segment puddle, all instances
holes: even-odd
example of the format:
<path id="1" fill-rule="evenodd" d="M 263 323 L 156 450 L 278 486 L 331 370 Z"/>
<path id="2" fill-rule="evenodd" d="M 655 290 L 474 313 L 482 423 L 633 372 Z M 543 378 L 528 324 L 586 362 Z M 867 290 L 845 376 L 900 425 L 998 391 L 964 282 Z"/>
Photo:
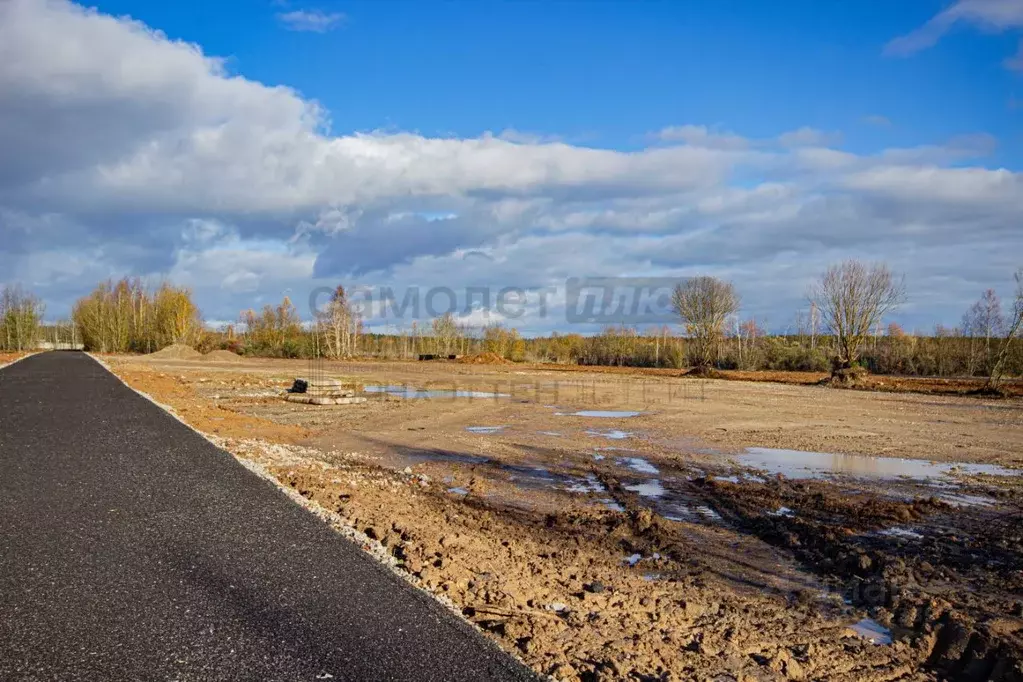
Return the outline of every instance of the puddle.
<path id="1" fill-rule="evenodd" d="M 1005 476 L 1019 475 L 1020 472 L 995 465 L 966 463 L 936 462 L 920 460 L 848 455 L 753 447 L 736 458 L 742 465 L 765 471 L 773 475 L 780 474 L 792 479 L 819 479 L 837 475 L 844 475 L 867 478 L 894 479 L 902 477 L 925 480 L 954 473 Z"/>
<path id="2" fill-rule="evenodd" d="M 555 437 L 560 437 L 562 434 L 558 432 L 550 431 L 539 431 L 538 434 L 543 435 Z"/>
<path id="3" fill-rule="evenodd" d="M 479 434 L 493 434 L 499 432 L 505 428 L 504 426 L 466 426 L 465 430 L 472 433 Z"/>
<path id="4" fill-rule="evenodd" d="M 447 492 L 462 496 L 468 495 L 468 490 L 464 488 L 460 487 L 447 488 Z"/>
<path id="5" fill-rule="evenodd" d="M 501 465 L 500 469 L 511 473 L 509 480 L 520 486 L 529 488 L 554 486 L 560 484 L 566 484 L 568 477 L 559 477 L 543 467 L 539 466 L 517 465 Z"/>
<path id="6" fill-rule="evenodd" d="M 912 530 L 900 527 L 893 527 L 877 531 L 877 535 L 905 539 L 910 539 L 915 540 L 925 538 L 922 534 Z"/>
<path id="7" fill-rule="evenodd" d="M 579 479 L 567 485 L 564 489 L 569 492 L 578 493 L 606 493 L 607 490 L 594 474 L 587 474 L 585 479 Z"/>
<path id="8" fill-rule="evenodd" d="M 627 563 L 630 567 L 636 565 L 643 558 L 641 554 L 635 553 L 623 559 L 623 563 Z"/>
<path id="9" fill-rule="evenodd" d="M 867 618 L 849 626 L 858 635 L 877 645 L 890 645 L 893 641 L 891 631 L 878 623 L 871 619 Z"/>
<path id="10" fill-rule="evenodd" d="M 642 497 L 649 498 L 657 498 L 666 494 L 660 480 L 654 479 L 641 483 L 625 486 L 625 489 L 636 493 Z"/>
<path id="11" fill-rule="evenodd" d="M 638 473 L 649 474 L 655 475 L 659 473 L 659 469 L 644 458 L 636 457 L 629 457 L 616 460 L 617 464 L 624 466 Z"/>
<path id="12" fill-rule="evenodd" d="M 608 498 L 604 498 L 599 500 L 600 504 L 601 504 L 606 508 L 612 511 L 619 512 L 624 512 L 625 508 L 615 500 Z"/>
<path id="13" fill-rule="evenodd" d="M 588 430 L 585 434 L 592 436 L 616 440 L 620 440 L 628 438 L 632 436 L 632 433 L 619 430 L 600 431 L 594 430 Z"/>
<path id="14" fill-rule="evenodd" d="M 953 506 L 959 507 L 964 506 L 995 506 L 996 500 L 992 498 L 977 495 L 959 494 L 942 494 L 937 497 L 942 500 Z"/>
<path id="15" fill-rule="evenodd" d="M 700 522 L 712 521 L 717 522 L 722 520 L 719 514 L 711 508 L 705 505 L 697 504 L 691 504 L 686 502 L 674 501 L 659 506 L 656 511 L 667 520 L 679 522 Z"/>
<path id="16" fill-rule="evenodd" d="M 599 454 L 593 454 L 592 457 L 595 461 L 601 461 L 605 459 L 605 455 Z"/>
<path id="17" fill-rule="evenodd" d="M 793 510 L 787 507 L 783 506 L 776 510 L 768 513 L 772 516 L 785 517 L 790 517 L 794 515 Z"/>
<path id="18" fill-rule="evenodd" d="M 717 476 L 711 476 L 712 480 L 724 481 L 736 484 L 743 482 L 764 483 L 767 481 L 762 477 L 745 473 L 741 475 Z"/>
<path id="19" fill-rule="evenodd" d="M 602 418 L 619 418 L 636 417 L 643 413 L 639 411 L 617 411 L 595 410 L 583 410 L 572 413 L 556 413 L 556 416 L 576 416 Z"/>
<path id="20" fill-rule="evenodd" d="M 493 392 L 450 389 L 419 389 L 411 386 L 391 385 L 366 385 L 363 392 L 385 394 L 406 399 L 435 398 L 474 398 L 478 399 L 489 398 L 503 398 L 510 397 L 510 394 Z"/>
<path id="21" fill-rule="evenodd" d="M 694 510 L 697 515 L 704 518 L 714 520 L 721 520 L 720 515 L 714 510 L 708 506 L 704 505 L 699 505 Z"/>

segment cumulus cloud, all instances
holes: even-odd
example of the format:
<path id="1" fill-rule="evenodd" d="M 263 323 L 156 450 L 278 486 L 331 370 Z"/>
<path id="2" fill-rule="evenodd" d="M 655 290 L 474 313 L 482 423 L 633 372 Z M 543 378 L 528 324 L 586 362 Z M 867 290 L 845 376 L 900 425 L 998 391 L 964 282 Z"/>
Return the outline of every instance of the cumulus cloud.
<path id="1" fill-rule="evenodd" d="M 280 13 L 276 16 L 283 26 L 289 30 L 304 32 L 326 33 L 342 24 L 346 17 L 341 13 L 327 13 L 317 9 L 315 10 L 296 10 Z"/>
<path id="2" fill-rule="evenodd" d="M 324 108 L 286 87 L 271 87 L 230 72 L 225 62 L 131 20 L 108 16 L 62 0 L 4 0 L 0 10 L 0 281 L 21 281 L 46 298 L 51 314 L 59 315 L 99 280 L 128 274 L 191 285 L 208 319 L 232 320 L 239 310 L 280 299 L 285 291 L 301 302 L 314 288 L 342 283 L 401 289 L 447 286 L 457 291 L 457 314 L 476 322 L 486 314 L 464 295 L 468 287 L 551 292 L 543 315 L 537 300 L 510 322 L 538 332 L 565 325 L 556 315 L 565 278 L 583 275 L 664 276 L 715 274 L 735 279 L 749 312 L 781 326 L 800 304 L 806 283 L 829 262 L 846 257 L 887 258 L 906 271 L 911 290 L 944 292 L 919 319 L 954 321 L 979 290 L 1009 279 L 1011 254 L 1023 251 L 1021 174 L 976 164 L 994 145 L 991 137 L 975 136 L 926 146 L 858 154 L 838 149 L 839 136 L 805 128 L 765 139 L 684 123 L 663 129 L 649 147 L 628 151 L 575 145 L 553 136 L 509 132 L 467 138 L 426 136 L 402 131 L 329 134 Z M 961 272 L 951 283 L 941 270 Z"/>

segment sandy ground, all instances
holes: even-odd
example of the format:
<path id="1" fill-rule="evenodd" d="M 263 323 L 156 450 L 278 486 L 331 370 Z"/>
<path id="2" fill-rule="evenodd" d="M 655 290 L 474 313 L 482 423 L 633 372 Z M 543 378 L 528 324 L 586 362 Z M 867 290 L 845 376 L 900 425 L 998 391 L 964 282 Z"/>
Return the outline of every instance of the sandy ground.
<path id="1" fill-rule="evenodd" d="M 369 400 L 361 405 L 320 407 L 286 403 L 279 394 L 307 369 L 306 361 L 170 360 L 105 357 L 127 383 L 170 406 L 186 421 L 367 535 L 418 584 L 450 601 L 494 639 L 538 670 L 560 679 L 735 679 L 1023 679 L 1023 489 L 1023 400 L 837 390 L 812 386 L 680 378 L 664 374 L 554 370 L 516 366 L 361 362 L 326 365 L 327 374 L 355 384 Z M 589 410 L 637 413 L 633 416 L 574 414 Z M 777 448 L 825 454 L 804 455 L 745 448 Z M 996 468 L 956 467 L 956 463 L 983 463 Z"/>

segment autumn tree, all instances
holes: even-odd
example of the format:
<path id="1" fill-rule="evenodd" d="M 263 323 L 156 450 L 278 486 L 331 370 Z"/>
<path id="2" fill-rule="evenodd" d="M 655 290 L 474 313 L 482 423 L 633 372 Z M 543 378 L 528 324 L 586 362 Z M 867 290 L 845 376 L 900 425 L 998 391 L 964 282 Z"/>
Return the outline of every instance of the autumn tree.
<path id="1" fill-rule="evenodd" d="M 297 357 L 300 353 L 299 344 L 302 331 L 302 322 L 297 310 L 286 295 L 278 306 L 267 305 L 258 313 L 251 309 L 242 312 L 240 321 L 245 325 L 248 349 L 256 354 L 263 354 L 279 357 Z"/>
<path id="2" fill-rule="evenodd" d="M 154 290 L 148 290 L 139 278 L 125 278 L 117 282 L 108 281 L 100 284 L 88 295 L 79 299 L 73 307 L 72 320 L 86 349 L 104 352 L 152 352 L 171 344 L 180 343 L 195 346 L 204 327 L 200 311 L 193 301 L 190 290 L 165 283 Z"/>
<path id="3" fill-rule="evenodd" d="M 171 286 L 165 283 L 158 288 L 154 295 L 153 304 L 157 337 L 161 346 L 173 344 L 183 344 L 194 346 L 198 340 L 203 328 L 201 316 L 198 308 L 192 300 L 191 293 L 188 289 Z"/>
<path id="4" fill-rule="evenodd" d="M 432 320 L 432 333 L 435 343 L 436 352 L 443 355 L 452 353 L 462 335 L 462 331 L 459 326 L 452 313 L 450 311 Z"/>
<path id="5" fill-rule="evenodd" d="M 483 331 L 483 349 L 487 352 L 493 353 L 507 359 L 512 359 L 519 339 L 519 335 L 516 329 L 507 327 L 499 323 L 487 324 Z"/>
<path id="6" fill-rule="evenodd" d="M 884 316 L 900 304 L 904 298 L 904 285 L 901 278 L 897 278 L 885 264 L 877 263 L 869 265 L 853 260 L 830 266 L 811 291 L 811 299 L 820 311 L 824 324 L 836 341 L 836 352 L 833 362 L 833 374 L 838 374 L 852 367 L 859 359 L 864 342 Z"/>
<path id="7" fill-rule="evenodd" d="M 672 297 L 673 310 L 678 314 L 682 321 L 687 335 L 691 340 L 695 358 L 695 364 L 698 369 L 707 369 L 717 360 L 720 342 L 724 335 L 726 321 L 739 310 L 740 301 L 739 296 L 731 282 L 724 281 L 714 277 L 702 276 L 689 279 L 676 285 Z"/>
<path id="8" fill-rule="evenodd" d="M 0 350 L 26 350 L 35 348 L 38 341 L 44 309 L 42 302 L 33 295 L 24 291 L 18 286 L 9 285 L 0 290 Z"/>

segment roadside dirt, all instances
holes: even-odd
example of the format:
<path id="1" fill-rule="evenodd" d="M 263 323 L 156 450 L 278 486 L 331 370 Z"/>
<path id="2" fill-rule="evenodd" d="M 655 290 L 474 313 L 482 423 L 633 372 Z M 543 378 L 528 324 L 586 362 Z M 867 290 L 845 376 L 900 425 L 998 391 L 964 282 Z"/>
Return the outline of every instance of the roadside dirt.
<path id="1" fill-rule="evenodd" d="M 303 361 L 244 360 L 226 363 L 107 357 L 109 363 L 129 384 L 168 405 L 199 430 L 218 437 L 234 455 L 260 464 L 280 481 L 382 544 L 414 582 L 450 601 L 470 620 L 537 670 L 564 680 L 813 679 L 844 680 L 1023 679 L 1022 477 L 1012 475 L 1023 463 L 1023 401 L 836 390 L 794 385 L 450 363 L 347 363 L 330 366 L 331 375 L 361 385 L 370 401 L 359 406 L 321 407 L 285 403 L 278 394 L 307 369 Z M 821 452 L 813 466 L 859 467 L 817 480 L 798 468 L 778 477 L 753 465 L 748 446 Z M 908 465 L 941 470 L 924 478 L 882 475 L 888 462 L 868 455 L 907 458 Z M 931 465 L 935 462 L 981 462 L 1010 468 L 1000 471 Z M 863 628 L 878 628 L 874 644 Z"/>
<path id="2" fill-rule="evenodd" d="M 27 353 L 19 352 L 4 352 L 0 351 L 0 366 L 6 365 L 24 356 Z"/>

